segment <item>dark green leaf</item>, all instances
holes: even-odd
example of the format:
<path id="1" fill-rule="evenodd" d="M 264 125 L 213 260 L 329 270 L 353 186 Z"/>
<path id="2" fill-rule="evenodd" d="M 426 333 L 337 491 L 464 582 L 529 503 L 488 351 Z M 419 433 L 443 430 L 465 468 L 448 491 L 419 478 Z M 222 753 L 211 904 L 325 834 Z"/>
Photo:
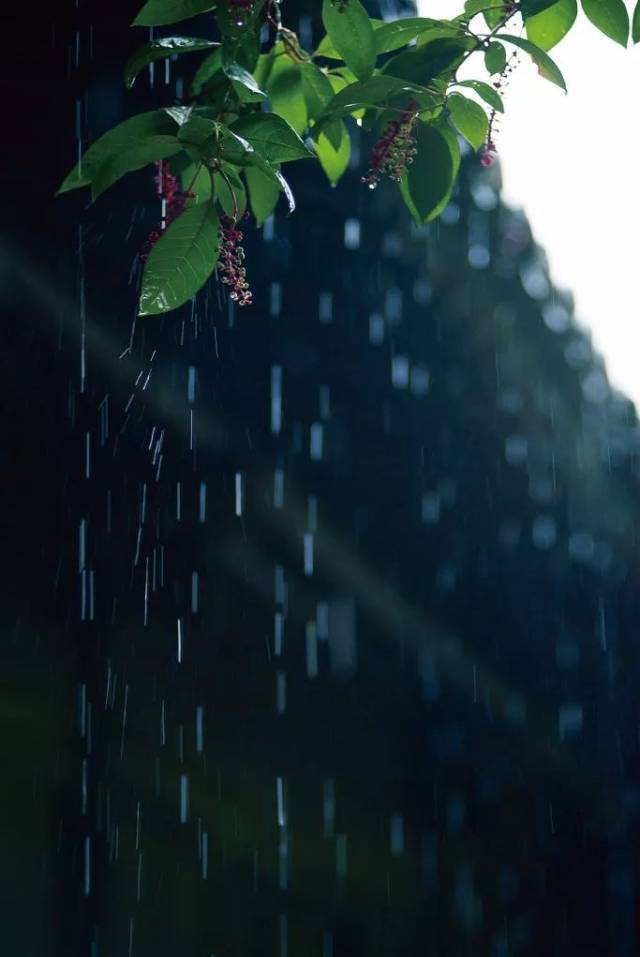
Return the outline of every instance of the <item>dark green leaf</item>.
<path id="1" fill-rule="evenodd" d="M 499 39 L 517 46 L 529 54 L 538 67 L 539 73 L 545 78 L 562 88 L 566 93 L 566 85 L 561 71 L 549 55 L 534 44 L 524 38 L 505 34 L 499 34 Z"/>
<path id="2" fill-rule="evenodd" d="M 129 89 L 133 86 L 136 77 L 144 67 L 153 62 L 179 53 L 198 52 L 219 45 L 211 41 L 197 38 L 175 37 L 167 37 L 154 40 L 140 48 L 134 53 L 127 63 L 124 73 L 125 84 Z"/>
<path id="3" fill-rule="evenodd" d="M 305 99 L 309 118 L 315 120 L 322 112 L 332 99 L 334 94 L 332 83 L 326 74 L 312 62 L 305 62 L 300 65 L 303 92 Z"/>
<path id="4" fill-rule="evenodd" d="M 335 47 L 330 37 L 325 35 L 316 49 L 314 53 L 314 57 L 320 56 L 329 59 L 340 60 L 344 59 Z M 387 21 L 369 18 L 369 20 L 375 32 L 386 25 Z"/>
<path id="5" fill-rule="evenodd" d="M 540 48 L 547 51 L 559 43 L 572 27 L 577 17 L 577 0 L 558 0 L 542 12 L 535 15 L 526 17 L 525 22 L 527 37 Z"/>
<path id="6" fill-rule="evenodd" d="M 466 0 L 464 7 L 464 12 L 466 16 L 470 18 L 480 13 L 488 12 L 490 15 L 496 13 L 502 13 L 505 4 L 499 0 Z"/>
<path id="7" fill-rule="evenodd" d="M 216 21 L 223 39 L 223 61 L 229 63 L 238 63 L 248 71 L 253 72 L 259 56 L 260 42 L 259 38 L 262 20 L 262 9 L 264 5 L 264 0 L 255 0 L 250 11 L 243 11 L 239 17 L 237 7 L 226 1 L 217 4 L 216 13 Z"/>
<path id="8" fill-rule="evenodd" d="M 632 29 L 632 39 L 634 44 L 635 44 L 640 42 L 640 0 L 638 2 L 636 5 L 633 16 Z"/>
<path id="9" fill-rule="evenodd" d="M 504 112 L 504 108 L 501 96 L 492 86 L 482 81 L 474 80 L 467 80 L 465 81 L 459 81 L 456 85 L 473 89 L 483 100 L 495 110 L 499 112 Z"/>
<path id="10" fill-rule="evenodd" d="M 218 46 L 210 55 L 205 58 L 199 66 L 194 75 L 190 87 L 192 95 L 199 96 L 203 88 L 211 79 L 216 73 L 222 69 L 222 59 L 221 50 Z"/>
<path id="11" fill-rule="evenodd" d="M 193 17 L 199 14 L 213 9 L 216 3 L 211 0 L 148 0 L 132 23 L 136 26 L 157 26 L 170 24 Z"/>
<path id="12" fill-rule="evenodd" d="M 421 46 L 402 52 L 388 61 L 383 68 L 384 75 L 396 77 L 423 86 L 427 86 L 431 80 L 445 72 L 455 70 L 462 60 L 466 51 L 472 48 L 474 41 L 470 38 L 448 39 L 449 38 L 436 39 Z"/>
<path id="13" fill-rule="evenodd" d="M 520 7 L 522 15 L 525 19 L 532 17 L 541 13 L 548 9 L 555 4 L 558 0 L 520 0 Z"/>
<path id="14" fill-rule="evenodd" d="M 505 68 L 507 60 L 507 55 L 504 47 L 500 42 L 492 41 L 485 52 L 484 58 L 485 66 L 489 74 L 501 74 Z"/>
<path id="15" fill-rule="evenodd" d="M 374 32 L 375 45 L 377 54 L 391 52 L 402 47 L 417 37 L 421 37 L 425 39 L 440 37 L 456 37 L 459 33 L 459 29 L 456 25 L 448 23 L 444 20 L 437 20 L 426 18 L 417 17 L 413 18 L 405 18 L 384 23 Z"/>
<path id="16" fill-rule="evenodd" d="M 250 167 L 245 170 L 245 177 L 248 189 L 250 206 L 258 226 L 262 225 L 267 217 L 273 212 L 280 194 L 280 185 L 267 176 L 260 170 L 254 167 Z"/>
<path id="17" fill-rule="evenodd" d="M 200 203 L 211 199 L 212 189 L 211 176 L 209 171 L 205 165 L 189 162 L 180 172 L 181 187 L 184 192 L 189 191 L 194 193 L 196 202 Z"/>
<path id="18" fill-rule="evenodd" d="M 491 30 L 495 29 L 505 18 L 504 9 L 504 5 L 502 4 L 497 6 L 493 5 L 488 7 L 488 8 L 484 13 L 484 19 Z"/>
<path id="19" fill-rule="evenodd" d="M 258 153 L 271 164 L 309 158 L 313 155 L 290 125 L 279 115 L 266 112 L 259 112 L 242 117 L 233 124 L 233 131 L 248 141 Z"/>
<path id="20" fill-rule="evenodd" d="M 273 110 L 283 117 L 299 135 L 306 129 L 308 120 L 307 106 L 304 94 L 300 65 L 284 54 L 275 59 L 268 78 L 267 91 Z"/>
<path id="21" fill-rule="evenodd" d="M 193 146 L 201 146 L 214 135 L 217 129 L 219 129 L 219 124 L 215 121 L 193 113 L 185 123 L 180 126 L 178 133 L 178 138 L 181 143 Z"/>
<path id="22" fill-rule="evenodd" d="M 126 174 L 142 168 L 155 161 L 163 160 L 183 151 L 183 144 L 174 136 L 155 136 L 147 139 L 139 145 L 122 149 L 103 164 L 94 175 L 91 183 L 92 199 L 96 199 L 107 189 Z"/>
<path id="23" fill-rule="evenodd" d="M 110 130 L 91 145 L 74 168 L 65 179 L 59 189 L 57 195 L 90 184 L 94 177 L 103 166 L 122 152 L 129 152 L 144 146 L 146 142 L 155 137 L 175 136 L 177 129 L 176 121 L 164 110 L 156 110 L 134 116 Z"/>
<path id="24" fill-rule="evenodd" d="M 161 314 L 173 310 L 189 300 L 204 284 L 214 270 L 219 255 L 219 222 L 212 204 L 208 202 L 197 204 L 185 210 L 168 228 L 152 248 L 144 268 L 139 306 L 139 316 L 145 316 Z"/>
<path id="25" fill-rule="evenodd" d="M 603 33 L 610 38 L 626 47 L 629 37 L 629 16 L 623 0 L 582 0 L 582 7 L 589 20 Z"/>
<path id="26" fill-rule="evenodd" d="M 405 95 L 407 98 L 417 93 L 429 93 L 422 88 L 392 76 L 379 75 L 364 83 L 359 82 L 350 84 L 338 93 L 318 119 L 312 131 L 315 139 L 315 131 L 320 124 L 333 119 L 343 117 L 360 109 L 374 105 L 385 104 L 398 96 Z"/>
<path id="27" fill-rule="evenodd" d="M 226 215 L 236 220 L 245 213 L 247 200 L 245 187 L 237 171 L 227 164 L 223 164 L 224 177 L 221 173 L 214 173 L 214 187 L 216 197 Z"/>
<path id="28" fill-rule="evenodd" d="M 251 73 L 239 64 L 235 62 L 226 62 L 223 54 L 222 68 L 225 75 L 234 82 L 234 86 L 238 84 L 255 95 L 255 99 L 260 100 L 266 99 L 266 95 L 259 87 Z"/>
<path id="29" fill-rule="evenodd" d="M 350 0 L 343 6 L 328 0 L 323 0 L 322 11 L 323 24 L 335 48 L 340 54 L 342 58 L 360 80 L 367 80 L 371 75 L 375 66 L 376 52 L 373 26 L 360 0 Z"/>
<path id="30" fill-rule="evenodd" d="M 454 161 L 449 144 L 441 132 L 434 124 L 419 124 L 416 130 L 416 143 L 418 152 L 406 175 L 406 182 L 412 202 L 421 221 L 426 222 L 432 219 L 450 194 L 454 180 Z"/>
<path id="31" fill-rule="evenodd" d="M 453 124 L 474 149 L 478 150 L 486 140 L 488 129 L 488 118 L 484 110 L 477 103 L 458 93 L 452 93 L 447 100 L 447 105 Z"/>
<path id="32" fill-rule="evenodd" d="M 328 125 L 324 131 L 320 133 L 314 144 L 320 163 L 332 186 L 336 184 L 347 168 L 349 164 L 351 149 L 350 137 L 344 123 L 339 120 Z M 328 133 L 332 134 L 330 138 Z"/>

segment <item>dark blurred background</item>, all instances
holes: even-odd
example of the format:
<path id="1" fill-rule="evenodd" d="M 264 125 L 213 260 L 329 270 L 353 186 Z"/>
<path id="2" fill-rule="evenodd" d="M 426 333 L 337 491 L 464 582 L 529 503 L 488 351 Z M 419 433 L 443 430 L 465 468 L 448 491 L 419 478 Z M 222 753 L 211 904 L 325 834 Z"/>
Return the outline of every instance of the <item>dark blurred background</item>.
<path id="1" fill-rule="evenodd" d="M 353 168 L 334 191 L 310 162 L 289 172 L 299 208 L 291 218 L 280 208 L 260 232 L 247 226 L 247 257 L 256 305 L 236 312 L 214 281 L 180 314 L 133 324 L 142 247 L 159 214 L 150 170 L 129 177 L 90 207 L 87 195 L 53 196 L 83 145 L 134 111 L 175 103 L 194 63 L 159 65 L 125 94 L 120 75 L 125 58 L 148 34 L 128 27 L 138 3 L 63 2 L 46 9 L 7 11 L 4 192 L 0 247 L 2 306 L 2 532 L 5 560 L 0 708 L 4 775 L 0 880 L 2 955 L 61 957 L 251 957 L 512 957 L 623 957 L 640 953 L 638 921 L 638 424 L 633 405 L 610 388 L 602 362 L 574 320 L 571 296 L 552 287 L 545 258 L 521 213 L 500 204 L 500 173 L 466 157 L 457 191 L 439 223 L 416 230 L 391 187 L 369 192 L 359 182 L 369 144 L 355 133 Z M 285 19 L 309 45 L 317 31 L 316 5 L 285 0 Z M 181 32 L 197 34 L 210 29 L 204 16 Z"/>

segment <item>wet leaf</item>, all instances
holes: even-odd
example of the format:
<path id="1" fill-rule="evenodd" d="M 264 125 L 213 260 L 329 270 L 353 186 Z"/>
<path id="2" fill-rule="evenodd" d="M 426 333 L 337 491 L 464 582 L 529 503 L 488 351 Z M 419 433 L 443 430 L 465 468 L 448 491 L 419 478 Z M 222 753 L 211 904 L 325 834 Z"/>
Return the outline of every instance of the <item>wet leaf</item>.
<path id="1" fill-rule="evenodd" d="M 623 0 L 581 0 L 583 10 L 587 17 L 600 31 L 613 40 L 626 47 L 629 36 L 629 16 Z"/>
<path id="2" fill-rule="evenodd" d="M 376 51 L 373 26 L 360 0 L 349 0 L 343 8 L 329 0 L 323 0 L 322 9 L 322 20 L 328 35 L 343 60 L 360 80 L 367 80 L 373 72 L 376 58 Z"/>
<path id="3" fill-rule="evenodd" d="M 485 102 L 498 112 L 504 112 L 504 106 L 500 94 L 489 84 L 482 81 L 474 80 L 459 81 L 456 85 L 473 89 Z"/>
<path id="4" fill-rule="evenodd" d="M 300 66 L 285 54 L 275 58 L 268 78 L 267 91 L 273 110 L 283 117 L 299 135 L 306 129 L 308 120 L 307 104 L 305 99 Z"/>
<path id="5" fill-rule="evenodd" d="M 486 114 L 482 107 L 470 99 L 458 93 L 452 93 L 447 100 L 447 106 L 453 123 L 456 128 L 475 150 L 479 149 L 486 140 L 489 122 Z"/>
<path id="6" fill-rule="evenodd" d="M 377 55 L 390 52 L 402 47 L 414 39 L 420 37 L 425 39 L 449 36 L 453 37 L 459 34 L 459 28 L 453 24 L 448 24 L 446 20 L 437 20 L 419 17 L 405 18 L 382 24 L 375 32 L 374 36 Z"/>
<path id="7" fill-rule="evenodd" d="M 485 52 L 484 58 L 485 66 L 489 74 L 497 74 L 502 73 L 506 65 L 507 59 L 507 55 L 504 47 L 500 42 L 492 41 Z"/>
<path id="8" fill-rule="evenodd" d="M 143 168 L 156 161 L 166 159 L 183 151 L 183 144 L 174 136 L 158 136 L 149 138 L 141 144 L 118 152 L 102 165 L 93 177 L 91 184 L 92 200 L 96 199 L 106 190 L 126 174 Z"/>
<path id="9" fill-rule="evenodd" d="M 455 165 L 450 144 L 437 126 L 421 122 L 416 128 L 416 143 L 418 152 L 404 179 L 416 213 L 422 223 L 426 223 L 437 215 L 450 194 L 455 177 Z"/>
<path id="10" fill-rule="evenodd" d="M 572 27 L 577 17 L 577 0 L 560 0 L 542 12 L 535 15 L 526 17 L 525 22 L 527 37 L 539 47 L 547 51 L 559 43 Z"/>
<path id="11" fill-rule="evenodd" d="M 241 118 L 233 125 L 233 131 L 245 139 L 270 163 L 278 163 L 313 157 L 312 153 L 305 145 L 293 128 L 280 116 L 274 113 L 264 112 L 257 112 Z"/>
<path id="12" fill-rule="evenodd" d="M 170 24 L 193 17 L 201 13 L 214 9 L 215 3 L 210 0 L 148 0 L 132 22 L 132 26 L 157 26 Z"/>
<path id="13" fill-rule="evenodd" d="M 145 67 L 154 61 L 169 57 L 175 54 L 194 52 L 199 52 L 219 45 L 206 39 L 179 37 L 167 37 L 154 40 L 138 49 L 127 62 L 124 73 L 125 84 L 129 89 L 133 86 L 136 77 Z"/>
<path id="14" fill-rule="evenodd" d="M 197 204 L 185 210 L 168 228 L 152 248 L 144 268 L 139 306 L 139 316 L 145 316 L 161 314 L 173 310 L 186 302 L 203 286 L 214 270 L 219 255 L 219 221 L 212 204 L 208 202 Z"/>
<path id="15" fill-rule="evenodd" d="M 101 137 L 88 148 L 78 163 L 64 180 L 56 195 L 89 185 L 99 170 L 121 153 L 130 153 L 144 147 L 146 143 L 159 137 L 172 137 L 177 133 L 177 121 L 164 110 L 155 110 L 132 117 L 119 124 Z"/>
<path id="16" fill-rule="evenodd" d="M 272 213 L 276 206 L 280 193 L 280 185 L 267 176 L 260 170 L 254 167 L 250 167 L 245 170 L 245 178 L 247 183 L 250 206 L 258 226 L 262 225 L 267 217 Z"/>
<path id="17" fill-rule="evenodd" d="M 498 37 L 503 40 L 517 46 L 529 54 L 538 67 L 539 71 L 542 76 L 560 87 L 566 92 L 566 86 L 563 75 L 556 64 L 547 53 L 525 38 L 504 34 L 499 34 Z"/>
<path id="18" fill-rule="evenodd" d="M 320 163 L 332 186 L 336 184 L 348 167 L 351 151 L 351 144 L 350 137 L 345 125 L 342 121 L 338 120 L 327 126 L 324 131 L 320 133 L 314 145 Z"/>

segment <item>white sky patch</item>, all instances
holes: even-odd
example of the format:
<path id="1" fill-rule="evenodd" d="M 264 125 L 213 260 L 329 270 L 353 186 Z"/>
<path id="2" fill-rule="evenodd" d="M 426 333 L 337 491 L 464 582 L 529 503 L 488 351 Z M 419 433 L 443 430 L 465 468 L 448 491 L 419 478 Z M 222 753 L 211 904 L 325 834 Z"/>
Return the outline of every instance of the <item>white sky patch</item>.
<path id="1" fill-rule="evenodd" d="M 640 46 L 626 49 L 601 35 L 580 12 L 578 21 L 566 38 L 550 52 L 565 76 L 568 94 L 541 78 L 524 52 L 505 95 L 505 112 L 496 141 L 501 161 L 504 200 L 511 205 L 524 208 L 537 242 L 547 250 L 554 285 L 574 292 L 577 320 L 592 331 L 594 347 L 604 356 L 610 381 L 640 405 L 640 125 L 636 103 L 640 86 Z M 452 17 L 462 11 L 463 0 L 417 0 L 421 16 Z M 481 54 L 475 54 L 464 70 L 464 76 L 486 80 Z"/>

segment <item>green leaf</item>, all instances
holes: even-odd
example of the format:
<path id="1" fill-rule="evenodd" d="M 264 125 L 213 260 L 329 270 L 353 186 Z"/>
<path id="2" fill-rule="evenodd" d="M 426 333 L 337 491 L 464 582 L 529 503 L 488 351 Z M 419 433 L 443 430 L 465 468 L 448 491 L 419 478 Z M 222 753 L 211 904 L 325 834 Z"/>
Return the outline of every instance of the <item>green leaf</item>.
<path id="1" fill-rule="evenodd" d="M 184 192 L 189 191 L 194 192 L 196 203 L 201 203 L 211 199 L 212 189 L 211 176 L 207 167 L 202 164 L 197 164 L 190 161 L 180 172 L 181 187 Z"/>
<path id="2" fill-rule="evenodd" d="M 187 209 L 171 224 L 152 248 L 144 268 L 139 306 L 139 315 L 144 316 L 161 314 L 173 310 L 189 300 L 204 284 L 214 270 L 219 254 L 219 221 L 212 204 L 208 202 L 197 204 Z"/>
<path id="3" fill-rule="evenodd" d="M 414 207 L 421 222 L 425 223 L 436 216 L 448 199 L 455 179 L 455 163 L 450 144 L 437 126 L 420 122 L 416 129 L 417 154 L 406 175 L 406 184 Z"/>
<path id="4" fill-rule="evenodd" d="M 495 29 L 501 22 L 504 18 L 504 4 L 500 4 L 498 5 L 490 5 L 483 13 L 485 21 L 491 30 Z"/>
<path id="5" fill-rule="evenodd" d="M 486 142 L 489 126 L 489 119 L 484 109 L 473 100 L 457 92 L 452 92 L 447 99 L 447 107 L 450 119 L 453 125 L 474 150 L 478 150 Z"/>
<path id="6" fill-rule="evenodd" d="M 185 148 L 185 143 L 190 146 L 201 147 L 207 144 L 203 155 L 209 155 L 210 151 L 207 141 L 212 139 L 220 128 L 220 124 L 215 121 L 193 113 L 185 123 L 181 125 L 178 131 L 178 138 Z"/>
<path id="7" fill-rule="evenodd" d="M 132 55 L 126 65 L 124 73 L 125 84 L 129 89 L 133 86 L 136 76 L 149 64 L 157 60 L 181 53 L 197 52 L 219 46 L 211 41 L 197 38 L 177 37 L 167 37 L 154 40 L 140 48 Z"/>
<path id="8" fill-rule="evenodd" d="M 501 43 L 493 41 L 489 45 L 485 52 L 484 59 L 486 69 L 490 75 L 502 73 L 505 68 L 507 60 L 507 55 L 504 47 Z"/>
<path id="9" fill-rule="evenodd" d="M 390 59 L 383 68 L 384 75 L 397 77 L 426 87 L 429 82 L 446 71 L 452 71 L 462 62 L 465 52 L 473 47 L 474 41 L 470 38 L 451 39 L 447 38 L 439 38 L 420 46 L 403 52 Z"/>
<path id="10" fill-rule="evenodd" d="M 640 0 L 638 2 L 635 8 L 633 16 L 632 29 L 632 39 L 634 44 L 640 43 Z"/>
<path id="11" fill-rule="evenodd" d="M 148 0 L 133 21 L 131 26 L 157 26 L 170 24 L 193 17 L 199 14 L 213 9 L 216 3 L 211 0 Z"/>
<path id="12" fill-rule="evenodd" d="M 267 90 L 273 111 L 282 116 L 293 128 L 299 135 L 307 128 L 308 117 L 307 106 L 304 94 L 300 65 L 284 54 L 275 59 L 268 78 Z"/>
<path id="13" fill-rule="evenodd" d="M 577 17 L 577 0 L 560 0 L 542 12 L 526 18 L 525 22 L 527 37 L 540 48 L 547 51 L 559 43 L 572 27 Z"/>
<path id="14" fill-rule="evenodd" d="M 447 105 L 453 124 L 474 149 L 478 150 L 486 140 L 489 122 L 486 114 L 482 107 L 470 99 L 458 93 L 452 93 L 447 100 Z"/>
<path id="15" fill-rule="evenodd" d="M 214 187 L 216 197 L 226 215 L 234 219 L 244 214 L 247 200 L 245 187 L 239 175 L 235 169 L 227 164 L 223 164 L 224 176 L 220 173 L 214 173 Z"/>
<path id="16" fill-rule="evenodd" d="M 245 170 L 245 178 L 247 182 L 250 206 L 258 226 L 262 225 L 267 217 L 272 213 L 276 206 L 280 193 L 280 185 L 267 176 L 260 170 L 254 167 L 250 167 Z"/>
<path id="17" fill-rule="evenodd" d="M 237 84 L 254 94 L 257 100 L 262 100 L 266 99 L 266 95 L 259 87 L 251 73 L 238 63 L 225 61 L 223 52 L 222 68 L 225 75 L 234 82 L 234 89 Z"/>
<path id="18" fill-rule="evenodd" d="M 322 22 L 335 48 L 340 54 L 342 58 L 360 80 L 365 81 L 372 75 L 376 58 L 376 51 L 373 26 L 360 0 L 350 0 L 342 7 L 331 0 L 323 0 L 322 11 Z"/>
<path id="19" fill-rule="evenodd" d="M 340 91 L 334 98 L 318 119 L 311 133 L 315 137 L 319 126 L 330 120 L 346 116 L 360 109 L 381 104 L 385 104 L 396 97 L 403 95 L 410 96 L 418 94 L 425 94 L 429 95 L 428 91 L 418 86 L 395 77 L 381 74 L 363 83 L 358 82 L 350 84 Z"/>
<path id="20" fill-rule="evenodd" d="M 295 210 L 296 206 L 294 197 L 290 187 L 287 181 L 278 169 L 275 172 L 276 181 L 278 182 L 280 190 L 284 194 L 287 201 L 290 214 Z M 265 172 L 264 167 L 261 167 L 262 171 Z"/>
<path id="21" fill-rule="evenodd" d="M 332 186 L 335 186 L 348 167 L 351 153 L 351 144 L 350 137 L 344 123 L 338 120 L 328 126 L 318 137 L 314 144 L 319 161 Z"/>
<path id="22" fill-rule="evenodd" d="M 480 13 L 488 12 L 489 14 L 502 13 L 504 7 L 504 3 L 497 0 L 466 0 L 464 7 L 465 16 L 470 18 Z"/>
<path id="23" fill-rule="evenodd" d="M 498 112 L 504 112 L 504 108 L 501 96 L 492 86 L 482 81 L 474 80 L 467 80 L 463 81 L 458 81 L 456 85 L 473 89 L 485 102 Z"/>
<path id="24" fill-rule="evenodd" d="M 563 75 L 558 67 L 548 54 L 533 43 L 524 38 L 506 34 L 498 34 L 499 38 L 520 48 L 529 54 L 538 67 L 539 72 L 542 76 L 560 87 L 566 92 L 566 86 Z"/>
<path id="25" fill-rule="evenodd" d="M 333 98 L 334 92 L 331 80 L 314 62 L 305 62 L 300 65 L 303 94 L 305 98 L 309 118 L 315 120 Z"/>
<path id="26" fill-rule="evenodd" d="M 444 20 L 436 20 L 427 18 L 413 17 L 383 23 L 374 33 L 375 47 L 378 55 L 393 51 L 402 47 L 417 37 L 421 37 L 425 39 L 441 37 L 456 37 L 459 33 L 459 28 L 453 24 L 449 24 Z"/>
<path id="27" fill-rule="evenodd" d="M 527 19 L 537 15 L 545 11 L 554 5 L 558 0 L 520 0 L 520 8 L 523 18 Z"/>
<path id="28" fill-rule="evenodd" d="M 153 162 L 169 158 L 183 151 L 183 146 L 176 136 L 155 136 L 147 139 L 142 143 L 127 149 L 123 149 L 108 160 L 100 167 L 94 175 L 91 184 L 92 200 L 96 199 L 107 189 L 126 174 L 140 169 Z"/>
<path id="29" fill-rule="evenodd" d="M 613 40 L 626 47 L 629 36 L 629 16 L 623 0 L 582 0 L 582 8 L 587 17 L 600 31 Z"/>
<path id="30" fill-rule="evenodd" d="M 342 60 L 343 58 L 334 45 L 329 35 L 326 34 L 321 40 L 313 55 L 315 57 L 324 57 L 328 59 Z M 369 21 L 375 32 L 387 24 L 387 21 L 377 19 L 370 17 Z"/>
<path id="31" fill-rule="evenodd" d="M 245 139 L 270 163 L 278 163 L 313 157 L 313 155 L 287 121 L 275 113 L 259 112 L 242 117 L 233 124 L 232 131 Z"/>
<path id="32" fill-rule="evenodd" d="M 202 61 L 191 80 L 190 89 L 193 96 L 199 96 L 204 86 L 211 80 L 214 75 L 222 69 L 222 54 L 219 46 L 213 52 Z"/>
<path id="33" fill-rule="evenodd" d="M 176 136 L 176 121 L 163 110 L 155 110 L 132 117 L 110 130 L 91 145 L 74 168 L 64 180 L 56 195 L 88 185 L 103 166 L 122 152 L 131 152 L 145 145 L 151 138 Z"/>

